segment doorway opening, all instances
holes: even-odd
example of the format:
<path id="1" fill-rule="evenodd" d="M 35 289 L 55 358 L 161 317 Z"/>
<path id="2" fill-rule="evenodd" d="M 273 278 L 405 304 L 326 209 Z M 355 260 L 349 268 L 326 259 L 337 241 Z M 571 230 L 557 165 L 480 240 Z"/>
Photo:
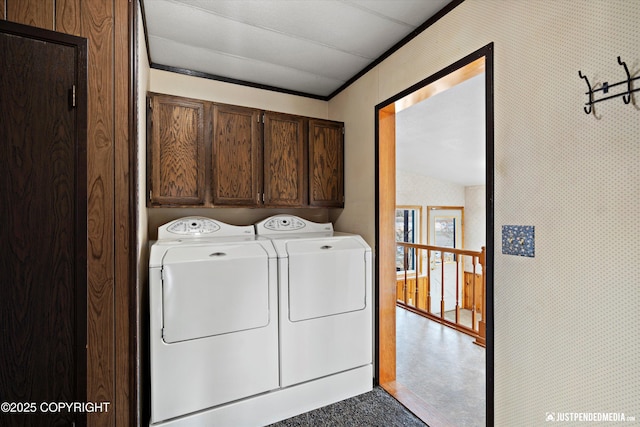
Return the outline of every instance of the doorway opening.
<path id="1" fill-rule="evenodd" d="M 398 113 L 475 76 L 484 75 L 484 96 L 485 190 L 485 264 L 482 270 L 486 281 L 481 327 L 486 345 L 485 380 L 486 414 L 486 425 L 493 426 L 493 253 L 494 249 L 493 196 L 494 179 L 493 134 L 493 43 L 484 47 L 376 106 L 376 247 L 377 251 L 376 270 L 377 302 L 376 325 L 376 381 L 427 423 L 444 424 L 436 407 L 422 400 L 397 379 L 396 362 L 396 308 L 398 301 L 397 279 L 398 251 L 396 240 L 398 216 L 396 198 L 397 124 L 396 120 Z M 428 265 L 430 260 L 423 263 Z"/>

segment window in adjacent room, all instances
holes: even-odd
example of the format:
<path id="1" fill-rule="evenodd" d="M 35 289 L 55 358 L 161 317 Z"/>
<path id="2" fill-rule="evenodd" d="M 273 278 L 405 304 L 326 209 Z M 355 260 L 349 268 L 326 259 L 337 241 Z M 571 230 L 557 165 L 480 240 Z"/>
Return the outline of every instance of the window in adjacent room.
<path id="1" fill-rule="evenodd" d="M 395 217 L 395 226 L 396 242 L 420 243 L 421 206 L 397 206 Z M 396 254 L 396 271 L 415 271 L 417 262 L 415 249 L 410 248 L 405 252 L 403 247 L 397 245 Z"/>

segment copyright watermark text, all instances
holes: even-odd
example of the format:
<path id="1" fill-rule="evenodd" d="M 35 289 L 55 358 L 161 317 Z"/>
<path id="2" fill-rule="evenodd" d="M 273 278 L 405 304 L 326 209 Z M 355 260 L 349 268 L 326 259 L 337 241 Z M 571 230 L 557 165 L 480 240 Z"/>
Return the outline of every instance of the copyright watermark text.
<path id="1" fill-rule="evenodd" d="M 620 412 L 546 412 L 545 421 L 550 422 L 594 422 L 598 423 L 607 422 L 636 422 L 636 417 L 634 416 L 626 415 Z"/>
<path id="2" fill-rule="evenodd" d="M 109 412 L 110 402 L 38 402 L 2 402 L 0 405 L 0 411 L 3 413 L 102 413 Z"/>

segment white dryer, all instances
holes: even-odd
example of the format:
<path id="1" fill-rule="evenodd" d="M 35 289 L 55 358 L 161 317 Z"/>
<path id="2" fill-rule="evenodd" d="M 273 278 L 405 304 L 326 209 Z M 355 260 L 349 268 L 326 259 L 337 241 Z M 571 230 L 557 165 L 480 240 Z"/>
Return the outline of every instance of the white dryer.
<path id="1" fill-rule="evenodd" d="M 372 366 L 372 263 L 371 249 L 359 235 L 334 232 L 331 223 L 320 224 L 290 215 L 275 215 L 256 224 L 256 235 L 269 237 L 273 242 L 278 256 L 280 319 L 280 370 L 281 386 L 286 387 L 358 368 Z M 372 377 L 356 380 L 365 382 L 362 387 L 370 390 L 372 386 Z"/>
<path id="2" fill-rule="evenodd" d="M 273 246 L 268 239 L 256 237 L 253 226 L 238 227 L 201 217 L 188 217 L 173 221 L 159 228 L 158 239 L 150 248 L 150 335 L 151 425 L 177 424 L 176 420 L 186 415 L 279 388 L 277 281 L 277 259 Z"/>

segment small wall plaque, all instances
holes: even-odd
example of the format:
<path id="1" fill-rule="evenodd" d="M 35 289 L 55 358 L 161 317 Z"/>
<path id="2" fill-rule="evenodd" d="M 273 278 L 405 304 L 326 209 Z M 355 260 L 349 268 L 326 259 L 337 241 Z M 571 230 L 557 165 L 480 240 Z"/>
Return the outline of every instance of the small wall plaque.
<path id="1" fill-rule="evenodd" d="M 502 225 L 502 254 L 530 257 L 535 257 L 535 226 Z"/>

